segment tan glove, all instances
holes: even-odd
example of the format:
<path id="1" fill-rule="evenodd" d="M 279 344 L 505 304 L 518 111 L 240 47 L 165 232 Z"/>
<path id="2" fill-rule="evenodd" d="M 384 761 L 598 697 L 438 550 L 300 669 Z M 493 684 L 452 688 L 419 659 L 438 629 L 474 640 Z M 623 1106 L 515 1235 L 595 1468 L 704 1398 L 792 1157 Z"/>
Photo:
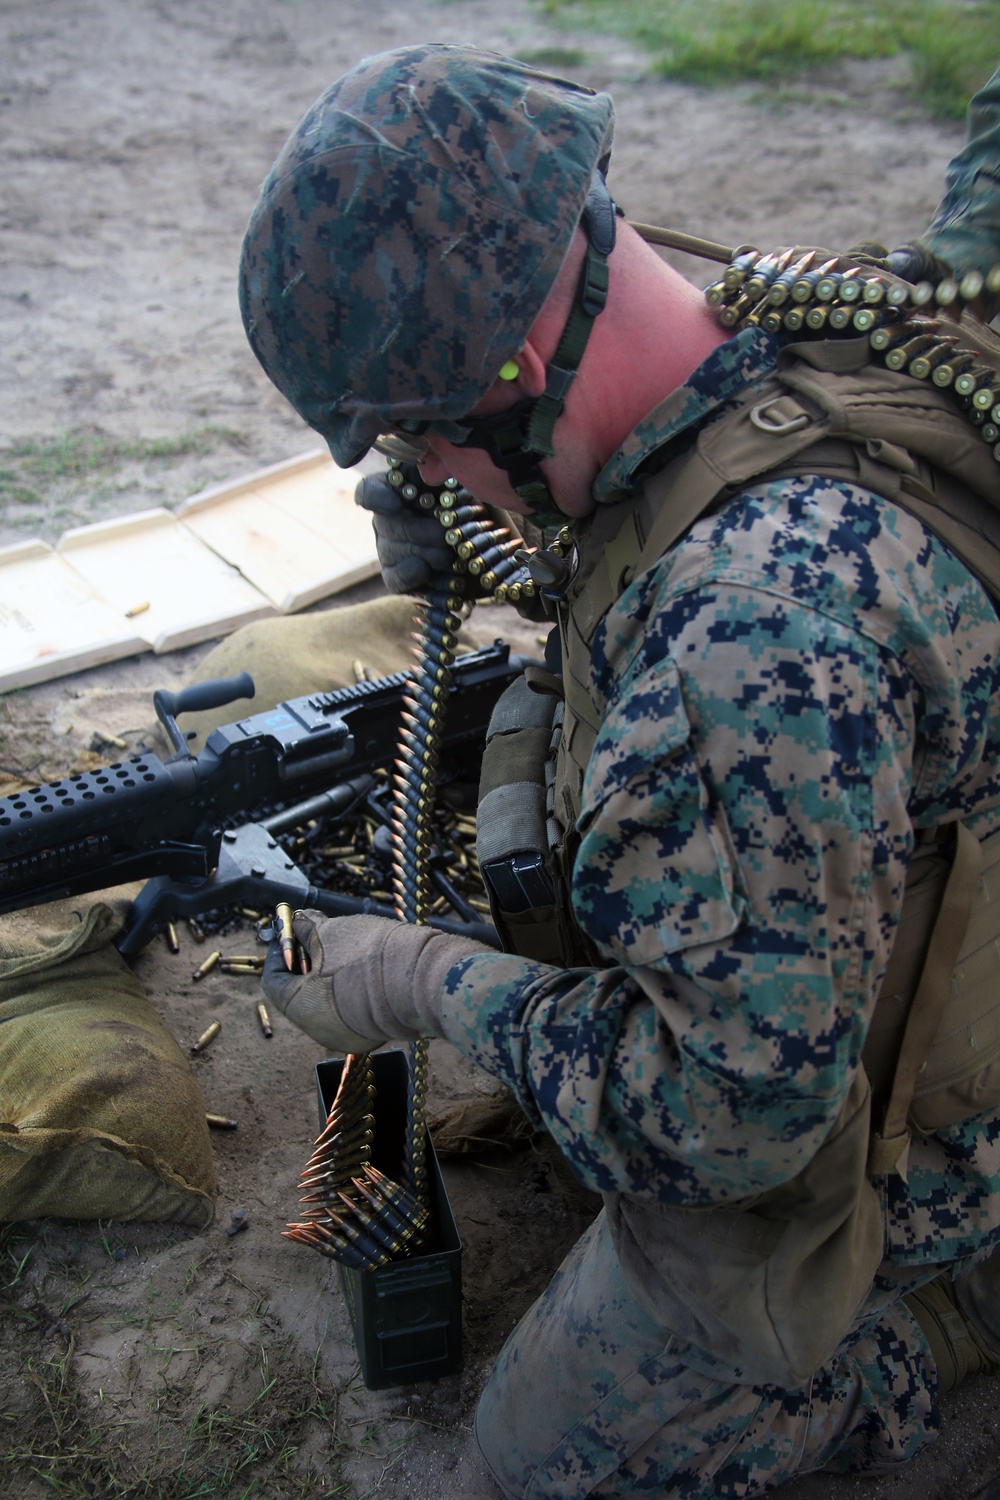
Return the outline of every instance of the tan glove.
<path id="1" fill-rule="evenodd" d="M 288 972 L 278 943 L 272 944 L 263 973 L 263 990 L 268 999 L 300 1029 L 333 1053 L 368 1052 L 386 1042 L 444 1035 L 439 1012 L 444 980 L 451 966 L 465 956 L 490 950 L 468 939 L 382 917 L 356 915 L 330 918 L 312 910 L 295 914 L 294 934 L 310 965 L 308 974 Z"/>

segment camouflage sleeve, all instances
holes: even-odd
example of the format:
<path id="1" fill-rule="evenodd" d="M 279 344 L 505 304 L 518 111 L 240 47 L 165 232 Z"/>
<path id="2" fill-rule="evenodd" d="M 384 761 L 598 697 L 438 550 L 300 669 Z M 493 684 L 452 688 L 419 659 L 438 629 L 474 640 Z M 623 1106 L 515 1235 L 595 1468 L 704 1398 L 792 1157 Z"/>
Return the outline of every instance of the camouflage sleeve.
<path id="1" fill-rule="evenodd" d="M 928 228 L 920 237 L 922 243 L 959 274 L 975 269 L 984 273 L 1000 262 L 1000 72 L 999 68 L 970 102 L 968 116 L 968 140 L 966 146 L 951 160 L 946 173 L 946 192 Z"/>
<path id="2" fill-rule="evenodd" d="M 860 517 L 847 525 L 835 506 L 808 537 L 788 518 L 786 484 L 734 504 L 635 584 L 609 616 L 595 649 L 595 678 L 608 709 L 585 779 L 572 897 L 578 919 L 607 959 L 607 968 L 566 972 L 496 953 L 473 957 L 450 973 L 447 1032 L 451 1040 L 511 1086 L 532 1118 L 551 1132 L 580 1178 L 591 1186 L 691 1205 L 739 1200 L 791 1178 L 828 1133 L 853 1076 L 898 913 L 915 812 L 934 821 L 963 800 L 1000 796 L 997 786 L 974 786 L 960 768 L 979 764 L 993 674 L 975 674 L 991 612 L 978 586 L 943 549 L 928 551 L 922 527 L 894 510 L 877 546 L 872 535 L 881 502 L 851 490 Z M 940 605 L 958 593 L 969 600 L 967 623 Z M 920 543 L 926 555 L 922 570 L 912 567 Z"/>

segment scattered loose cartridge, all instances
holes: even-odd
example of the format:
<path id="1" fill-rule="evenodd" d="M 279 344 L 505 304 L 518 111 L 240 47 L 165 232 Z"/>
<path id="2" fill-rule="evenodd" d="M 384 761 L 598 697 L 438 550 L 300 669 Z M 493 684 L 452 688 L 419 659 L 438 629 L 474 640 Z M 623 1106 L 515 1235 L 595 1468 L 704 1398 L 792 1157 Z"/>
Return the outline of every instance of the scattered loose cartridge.
<path id="1" fill-rule="evenodd" d="M 299 972 L 297 946 L 294 935 L 292 911 L 288 903 L 282 902 L 275 907 L 274 926 L 275 934 L 279 940 L 283 959 L 286 969 L 290 972 Z"/>
<path id="2" fill-rule="evenodd" d="M 194 982 L 198 982 L 214 969 L 219 963 L 222 957 L 221 950 L 213 950 L 198 968 L 193 973 L 192 978 Z"/>
<path id="3" fill-rule="evenodd" d="M 213 1021 L 209 1026 L 201 1035 L 195 1043 L 191 1046 L 190 1050 L 192 1054 L 197 1054 L 205 1050 L 217 1036 L 221 1030 L 221 1023 L 217 1021 Z"/>

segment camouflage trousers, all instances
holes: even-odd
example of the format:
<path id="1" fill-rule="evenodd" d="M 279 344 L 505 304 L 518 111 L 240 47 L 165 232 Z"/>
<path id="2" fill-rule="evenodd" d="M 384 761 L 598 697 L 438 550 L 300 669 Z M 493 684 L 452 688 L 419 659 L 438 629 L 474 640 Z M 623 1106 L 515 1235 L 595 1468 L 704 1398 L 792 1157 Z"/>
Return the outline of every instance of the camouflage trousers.
<path id="1" fill-rule="evenodd" d="M 581 1500 L 585 1497 L 649 1496 L 661 1500 L 757 1496 L 796 1476 L 823 1468 L 840 1472 L 889 1470 L 913 1457 L 937 1432 L 937 1372 L 922 1332 L 901 1298 L 934 1276 L 941 1267 L 883 1267 L 854 1326 L 829 1361 L 800 1390 L 733 1384 L 699 1371 L 680 1355 L 688 1351 L 641 1310 L 626 1287 L 602 1213 L 567 1257 L 550 1286 L 510 1335 L 481 1398 L 476 1427 L 480 1448 L 502 1490 L 513 1500 Z"/>

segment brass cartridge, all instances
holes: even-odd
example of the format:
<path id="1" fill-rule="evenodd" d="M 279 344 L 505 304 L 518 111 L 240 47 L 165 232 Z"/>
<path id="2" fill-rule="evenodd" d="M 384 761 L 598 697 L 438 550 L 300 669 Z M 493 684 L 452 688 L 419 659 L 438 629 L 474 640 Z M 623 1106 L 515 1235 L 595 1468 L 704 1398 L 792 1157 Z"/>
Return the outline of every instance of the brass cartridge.
<path id="1" fill-rule="evenodd" d="M 855 314 L 855 307 L 853 302 L 836 302 L 830 308 L 828 321 L 830 328 L 841 331 L 850 325 Z"/>
<path id="2" fill-rule="evenodd" d="M 909 361 L 932 346 L 934 342 L 933 334 L 920 334 L 894 346 L 886 352 L 885 363 L 891 370 L 901 371 L 908 365 Z"/>
<path id="3" fill-rule="evenodd" d="M 956 349 L 947 361 L 938 365 L 933 369 L 931 378 L 934 384 L 942 388 L 952 385 L 959 374 L 968 369 L 975 362 L 975 355 L 973 351 Z"/>
<path id="4" fill-rule="evenodd" d="M 198 982 L 215 968 L 221 959 L 222 955 L 220 950 L 213 950 L 198 968 L 193 973 L 192 978 L 194 982 Z"/>
<path id="5" fill-rule="evenodd" d="M 986 367 L 974 363 L 955 377 L 954 388 L 957 394 L 974 398 L 974 394 L 978 388 L 991 382 L 995 377 L 995 372 Z"/>
<path id="6" fill-rule="evenodd" d="M 192 1054 L 197 1054 L 205 1050 L 217 1036 L 221 1030 L 221 1022 L 215 1021 L 201 1034 L 196 1043 L 192 1044 L 190 1050 Z"/>
<path id="7" fill-rule="evenodd" d="M 880 315 L 880 310 L 871 306 L 863 306 L 855 309 L 851 316 L 851 324 L 859 332 L 865 333 L 870 331 L 877 325 Z"/>
<path id="8" fill-rule="evenodd" d="M 904 343 L 912 333 L 912 325 L 904 324 L 894 325 L 881 325 L 870 334 L 869 343 L 873 350 L 880 352 L 892 349 L 896 344 Z"/>
<path id="9" fill-rule="evenodd" d="M 723 281 L 729 292 L 738 289 L 743 283 L 746 277 L 753 269 L 761 257 L 759 251 L 751 249 L 736 257 L 726 269 L 723 275 Z"/>
<path id="10" fill-rule="evenodd" d="M 865 283 L 849 273 L 841 281 L 837 295 L 840 301 L 850 303 L 859 301 L 863 294 Z"/>
<path id="11" fill-rule="evenodd" d="M 793 287 L 810 267 L 815 258 L 816 252 L 810 251 L 793 265 L 789 266 L 778 275 L 771 284 L 767 293 L 767 302 L 773 306 L 780 306 L 789 300 Z"/>
<path id="12" fill-rule="evenodd" d="M 977 387 L 972 398 L 973 406 L 977 409 L 985 412 L 990 411 L 993 406 L 1000 398 L 1000 380 L 995 375 Z"/>
<path id="13" fill-rule="evenodd" d="M 805 272 L 794 284 L 791 289 L 791 300 L 796 303 L 807 303 L 812 299 L 815 288 L 823 277 L 829 276 L 836 266 L 836 258 L 832 258 L 819 267 L 813 268 Z"/>
<path id="14" fill-rule="evenodd" d="M 819 302 L 832 302 L 837 294 L 841 278 L 839 274 L 834 272 L 822 278 L 818 281 L 814 290 L 814 297 Z"/>
<path id="15" fill-rule="evenodd" d="M 947 277 L 936 285 L 934 300 L 938 307 L 955 315 L 959 315 L 964 305 L 964 300 L 961 296 L 957 281 L 951 277 Z"/>
<path id="16" fill-rule="evenodd" d="M 288 902 L 281 902 L 276 905 L 275 912 L 275 928 L 280 944 L 283 959 L 286 969 L 290 972 L 297 972 L 296 953 L 296 945 L 294 937 L 292 912 Z"/>
<path id="17" fill-rule="evenodd" d="M 954 345 L 943 339 L 923 353 L 912 360 L 908 368 L 908 373 L 915 378 L 920 379 L 926 378 L 954 352 Z"/>
<path id="18" fill-rule="evenodd" d="M 760 260 L 746 283 L 745 288 L 746 294 L 756 300 L 766 293 L 779 274 L 789 266 L 794 252 L 794 246 L 782 252 L 775 252 Z"/>

